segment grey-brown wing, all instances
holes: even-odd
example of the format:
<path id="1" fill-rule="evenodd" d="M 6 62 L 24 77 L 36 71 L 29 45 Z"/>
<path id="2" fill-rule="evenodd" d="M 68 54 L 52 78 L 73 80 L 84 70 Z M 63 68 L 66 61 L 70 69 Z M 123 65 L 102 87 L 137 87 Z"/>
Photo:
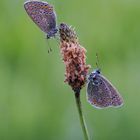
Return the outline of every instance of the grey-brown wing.
<path id="1" fill-rule="evenodd" d="M 111 93 L 111 100 L 112 104 L 111 102 L 112 106 L 118 107 L 122 105 L 123 105 L 123 99 L 117 89 L 112 85 L 110 81 L 106 79 L 103 75 L 99 75 L 101 76 L 103 81 L 105 82 Z"/>
<path id="2" fill-rule="evenodd" d="M 55 12 L 53 8 L 54 7 L 50 5 L 46 2 L 36 1 L 28 1 L 24 3 L 24 7 L 30 17 L 39 28 L 46 33 L 48 33 L 52 30 L 56 28 L 56 16 Z"/>
<path id="3" fill-rule="evenodd" d="M 111 98 L 111 92 L 109 88 L 106 84 L 104 79 L 100 75 L 96 75 L 96 80 L 97 84 L 96 85 L 93 81 L 89 81 L 87 85 L 87 96 L 89 103 L 96 107 L 97 108 L 104 108 L 108 107 L 112 105 Z"/>

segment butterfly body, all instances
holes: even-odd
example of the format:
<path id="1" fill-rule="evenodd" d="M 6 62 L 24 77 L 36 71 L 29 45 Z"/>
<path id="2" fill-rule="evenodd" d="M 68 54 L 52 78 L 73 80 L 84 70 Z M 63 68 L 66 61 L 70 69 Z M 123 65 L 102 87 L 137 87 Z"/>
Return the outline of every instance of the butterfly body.
<path id="1" fill-rule="evenodd" d="M 115 87 L 100 73 L 100 70 L 96 70 L 94 71 L 90 74 L 88 78 L 87 89 L 87 97 L 90 104 L 97 108 L 101 108 L 114 107 L 118 107 L 122 105 L 123 104 L 123 100 L 121 96 Z"/>
<path id="2" fill-rule="evenodd" d="M 48 39 L 55 36 L 58 31 L 58 29 L 56 27 L 56 16 L 55 12 L 53 8 L 53 6 L 52 6 L 46 2 L 35 0 L 29 0 L 24 3 L 24 7 L 26 11 L 29 16 L 33 21 L 41 30 L 47 34 L 47 39 Z"/>

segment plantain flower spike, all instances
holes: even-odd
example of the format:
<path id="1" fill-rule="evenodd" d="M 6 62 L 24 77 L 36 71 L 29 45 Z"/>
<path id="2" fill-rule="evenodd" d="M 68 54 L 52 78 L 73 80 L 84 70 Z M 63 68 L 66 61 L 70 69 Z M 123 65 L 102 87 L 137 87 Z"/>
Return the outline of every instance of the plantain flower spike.
<path id="1" fill-rule="evenodd" d="M 86 49 L 80 45 L 79 40 L 78 42 L 78 38 L 76 34 L 76 33 L 71 27 L 64 23 L 61 23 L 59 28 L 60 38 L 60 46 L 62 58 L 65 65 L 65 82 L 67 83 L 71 86 L 75 93 L 78 92 L 80 93 L 81 88 L 85 85 L 86 81 L 86 79 L 90 66 L 91 65 L 86 65 Z"/>

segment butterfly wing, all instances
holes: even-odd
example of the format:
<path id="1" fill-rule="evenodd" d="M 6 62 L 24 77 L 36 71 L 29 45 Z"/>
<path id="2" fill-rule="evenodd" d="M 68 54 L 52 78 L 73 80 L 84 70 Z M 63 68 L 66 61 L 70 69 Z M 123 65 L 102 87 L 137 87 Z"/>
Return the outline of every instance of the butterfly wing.
<path id="1" fill-rule="evenodd" d="M 43 31 L 48 34 L 50 32 L 54 29 L 56 29 L 56 15 L 54 9 L 53 11 L 53 7 L 46 2 L 38 1 L 28 1 L 24 3 L 24 7 L 26 11 L 30 17 L 39 28 Z"/>
<path id="2" fill-rule="evenodd" d="M 105 82 L 111 93 L 111 100 L 112 104 L 111 102 L 112 106 L 117 107 L 121 106 L 122 104 L 123 106 L 123 99 L 117 89 L 111 84 L 109 80 L 108 80 L 102 75 L 100 75 L 100 76 L 104 82 Z"/>
<path id="3" fill-rule="evenodd" d="M 114 106 L 112 107 L 117 107 L 122 105 L 123 104 L 123 100 L 121 96 L 117 90 L 103 75 L 99 74 L 96 73 L 94 77 L 94 79 L 92 79 L 92 80 L 88 82 L 87 87 L 87 93 L 88 101 L 94 106 L 98 108 L 104 108 Z"/>
<path id="4" fill-rule="evenodd" d="M 96 74 L 96 79 L 94 79 L 92 82 L 92 80 L 88 82 L 87 87 L 87 96 L 89 103 L 93 105 L 94 107 L 99 108 L 104 108 L 108 107 L 112 105 L 111 100 L 111 92 L 101 76 L 98 74 L 97 76 Z M 95 81 L 96 80 L 97 85 L 96 83 L 95 85 Z"/>

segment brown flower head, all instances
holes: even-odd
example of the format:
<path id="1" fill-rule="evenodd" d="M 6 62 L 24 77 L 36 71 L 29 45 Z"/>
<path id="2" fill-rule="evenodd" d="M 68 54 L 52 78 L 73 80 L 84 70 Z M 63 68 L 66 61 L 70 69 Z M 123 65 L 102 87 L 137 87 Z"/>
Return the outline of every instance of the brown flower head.
<path id="1" fill-rule="evenodd" d="M 80 91 L 84 84 L 85 84 L 88 71 L 90 67 L 89 65 L 86 65 L 86 54 L 85 56 L 86 51 L 79 43 L 77 36 L 75 32 L 72 28 L 67 25 L 63 23 L 61 23 L 59 28 L 60 38 L 60 46 L 61 52 L 66 69 L 65 78 L 66 76 L 65 82 L 67 82 L 72 88 L 75 92 L 76 92 Z"/>

